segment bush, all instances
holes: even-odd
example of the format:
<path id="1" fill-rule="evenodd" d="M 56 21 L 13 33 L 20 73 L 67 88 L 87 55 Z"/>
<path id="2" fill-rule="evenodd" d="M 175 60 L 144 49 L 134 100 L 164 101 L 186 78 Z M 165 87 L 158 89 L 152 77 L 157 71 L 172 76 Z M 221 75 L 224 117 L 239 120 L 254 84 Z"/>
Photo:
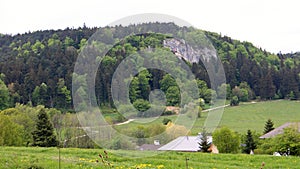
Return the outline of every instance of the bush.
<path id="1" fill-rule="evenodd" d="M 214 143 L 218 148 L 221 154 L 222 153 L 237 153 L 239 149 L 240 145 L 240 140 L 239 135 L 233 132 L 233 131 L 226 127 L 224 127 L 218 130 L 213 133 L 213 139 Z"/>
<path id="2" fill-rule="evenodd" d="M 162 116 L 163 114 L 163 116 L 170 115 L 176 114 L 172 111 L 168 111 L 170 110 L 163 112 Z"/>
<path id="3" fill-rule="evenodd" d="M 231 100 L 230 101 L 230 105 L 233 106 L 238 106 L 239 104 L 239 100 L 237 96 L 233 96 Z"/>
<path id="4" fill-rule="evenodd" d="M 172 122 L 172 120 L 168 118 L 164 118 L 162 122 L 165 126 L 166 125 L 170 122 Z"/>
<path id="5" fill-rule="evenodd" d="M 150 103 L 148 101 L 141 99 L 137 99 L 133 104 L 134 107 L 139 111 L 137 115 L 139 117 L 149 117 L 149 115 L 145 114 L 145 111 L 149 109 L 150 107 Z"/>

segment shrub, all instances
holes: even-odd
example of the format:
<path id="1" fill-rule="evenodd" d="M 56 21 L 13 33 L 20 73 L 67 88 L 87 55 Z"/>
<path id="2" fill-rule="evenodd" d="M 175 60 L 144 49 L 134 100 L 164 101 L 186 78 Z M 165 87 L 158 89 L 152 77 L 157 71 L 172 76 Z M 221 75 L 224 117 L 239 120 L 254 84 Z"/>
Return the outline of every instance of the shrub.
<path id="1" fill-rule="evenodd" d="M 163 112 L 162 116 L 163 114 L 163 116 L 166 115 L 171 115 L 176 114 L 172 111 L 166 110 L 168 111 Z"/>
<path id="2" fill-rule="evenodd" d="M 170 122 L 172 122 L 172 120 L 168 118 L 164 118 L 162 122 L 165 126 L 166 125 Z"/>

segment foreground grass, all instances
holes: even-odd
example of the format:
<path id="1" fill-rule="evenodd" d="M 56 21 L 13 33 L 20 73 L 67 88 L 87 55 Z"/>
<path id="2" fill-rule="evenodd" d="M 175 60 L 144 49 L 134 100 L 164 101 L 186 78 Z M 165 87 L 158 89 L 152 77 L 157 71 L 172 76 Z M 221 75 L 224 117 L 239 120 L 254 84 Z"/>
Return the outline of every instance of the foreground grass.
<path id="1" fill-rule="evenodd" d="M 112 168 L 129 168 L 134 169 L 138 168 L 151 169 L 170 169 L 185 168 L 185 159 L 189 157 L 188 164 L 189 168 L 204 168 L 227 169 L 225 168 L 234 169 L 249 169 L 260 168 L 262 162 L 266 163 L 264 169 L 287 168 L 293 169 L 299 168 L 300 161 L 300 157 L 280 157 L 260 155 L 251 155 L 239 154 L 235 155 L 231 154 L 214 154 L 194 153 L 172 152 L 166 152 L 155 155 L 157 152 L 144 152 L 136 151 L 135 154 L 143 154 L 148 153 L 149 157 L 141 158 L 131 158 L 114 155 L 114 153 L 121 154 L 128 154 L 130 151 L 114 151 L 108 153 L 109 159 L 112 165 Z M 49 169 L 55 169 L 59 168 L 58 155 L 58 148 L 36 148 L 14 147 L 0 147 L 0 168 L 6 169 L 11 168 L 15 169 L 20 168 L 24 168 L 37 167 Z M 79 169 L 84 168 L 94 169 L 107 168 L 111 167 L 103 165 L 103 164 L 98 156 L 99 152 L 103 154 L 103 150 L 99 149 L 81 149 L 70 148 L 66 149 L 61 149 L 61 168 Z M 100 160 L 97 164 L 96 160 Z"/>

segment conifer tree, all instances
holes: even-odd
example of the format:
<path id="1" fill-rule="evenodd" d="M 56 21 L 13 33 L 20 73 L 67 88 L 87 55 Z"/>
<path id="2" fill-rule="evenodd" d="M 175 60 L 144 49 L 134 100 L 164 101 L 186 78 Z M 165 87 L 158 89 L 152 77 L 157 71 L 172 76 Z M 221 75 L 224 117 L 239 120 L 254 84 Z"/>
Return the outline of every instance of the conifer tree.
<path id="1" fill-rule="evenodd" d="M 46 109 L 41 109 L 38 114 L 38 120 L 37 118 L 36 128 L 34 132 L 32 133 L 33 137 L 33 146 L 48 147 L 58 146 L 57 145 L 58 143 L 56 137 L 54 133 L 53 126 L 49 119 L 49 118 L 45 110 Z"/>
<path id="2" fill-rule="evenodd" d="M 211 144 L 208 142 L 207 137 L 208 135 L 205 129 L 206 128 L 204 128 L 201 134 L 202 138 L 201 136 L 201 142 L 199 142 L 199 147 L 201 152 L 208 152 L 208 148 L 209 149 Z"/>
<path id="3" fill-rule="evenodd" d="M 270 119 L 269 118 L 266 122 L 264 129 L 264 134 L 265 134 L 273 130 L 274 128 L 274 124 L 272 120 Z"/>
<path id="4" fill-rule="evenodd" d="M 253 138 L 252 133 L 249 129 L 247 132 L 245 143 L 245 146 L 243 152 L 249 154 L 251 151 L 252 150 L 256 149 L 256 144 Z"/>

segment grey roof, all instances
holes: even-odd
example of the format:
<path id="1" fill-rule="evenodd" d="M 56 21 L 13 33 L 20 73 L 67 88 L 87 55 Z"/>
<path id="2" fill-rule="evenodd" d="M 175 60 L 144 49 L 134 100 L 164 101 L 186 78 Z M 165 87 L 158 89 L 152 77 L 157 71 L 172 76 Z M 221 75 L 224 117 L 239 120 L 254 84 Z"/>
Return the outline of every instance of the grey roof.
<path id="1" fill-rule="evenodd" d="M 290 122 L 288 122 L 284 124 L 265 134 L 259 137 L 260 138 L 262 139 L 274 137 L 279 134 L 283 134 L 285 128 L 292 127 L 296 127 L 300 133 L 300 122 L 296 122 L 292 123 Z"/>
<path id="2" fill-rule="evenodd" d="M 199 142 L 201 142 L 201 136 L 181 136 L 173 140 L 167 144 L 159 148 L 158 150 L 165 151 L 187 151 L 191 152 L 198 151 L 200 150 L 199 146 Z M 210 136 L 208 136 L 208 142 L 212 142 L 212 137 Z"/>

